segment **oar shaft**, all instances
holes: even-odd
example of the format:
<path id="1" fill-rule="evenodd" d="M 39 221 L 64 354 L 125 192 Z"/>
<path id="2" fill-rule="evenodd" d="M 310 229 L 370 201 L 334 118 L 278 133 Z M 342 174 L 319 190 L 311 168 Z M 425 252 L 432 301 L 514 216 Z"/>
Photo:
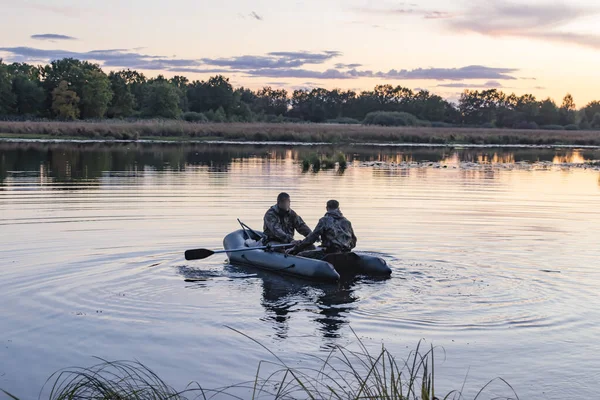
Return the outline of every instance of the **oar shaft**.
<path id="1" fill-rule="evenodd" d="M 185 256 L 186 260 L 199 260 L 207 258 L 215 254 L 224 253 L 240 252 L 245 251 L 260 250 L 289 247 L 294 246 L 291 244 L 283 244 L 279 245 L 274 245 L 255 247 L 247 247 L 235 249 L 223 250 L 217 250 L 215 251 L 207 249 L 201 249 L 189 250 L 185 251 Z"/>
<path id="2" fill-rule="evenodd" d="M 283 244 L 279 245 L 263 246 L 255 247 L 251 247 L 235 249 L 214 251 L 215 254 L 222 253 L 228 253 L 245 251 L 254 250 L 262 250 L 272 248 L 270 249 L 277 248 L 291 247 L 294 245 L 292 244 Z"/>

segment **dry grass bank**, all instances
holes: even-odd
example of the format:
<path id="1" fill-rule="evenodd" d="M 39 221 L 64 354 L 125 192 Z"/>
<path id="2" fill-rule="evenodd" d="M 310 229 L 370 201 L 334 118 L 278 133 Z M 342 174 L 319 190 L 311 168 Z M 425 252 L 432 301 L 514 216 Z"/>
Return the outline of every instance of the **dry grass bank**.
<path id="1" fill-rule="evenodd" d="M 230 140 L 320 142 L 341 143 L 374 142 L 450 144 L 505 144 L 553 145 L 557 144 L 582 145 L 600 145 L 600 131 L 509 130 L 455 127 L 451 128 L 366 126 L 359 125 L 243 123 L 192 123 L 168 120 L 148 120 L 132 122 L 117 121 L 85 122 L 81 121 L 71 122 L 48 121 L 44 122 L 0 122 L 0 135 L 5 135 L 29 137 L 36 136 L 60 138 L 71 138 L 120 139 L 133 140 L 141 138 L 213 139 Z"/>

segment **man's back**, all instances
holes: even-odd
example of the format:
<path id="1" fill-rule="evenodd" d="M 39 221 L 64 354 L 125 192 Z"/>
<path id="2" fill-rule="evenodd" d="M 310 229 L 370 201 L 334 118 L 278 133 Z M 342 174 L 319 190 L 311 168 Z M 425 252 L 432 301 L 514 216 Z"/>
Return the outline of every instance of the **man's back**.
<path id="1" fill-rule="evenodd" d="M 319 222 L 318 227 L 315 231 L 319 230 L 320 232 L 322 246 L 328 249 L 328 251 L 343 251 L 341 252 L 351 251 L 356 245 L 357 239 L 354 233 L 351 222 L 345 218 L 339 209 L 329 210 Z"/>

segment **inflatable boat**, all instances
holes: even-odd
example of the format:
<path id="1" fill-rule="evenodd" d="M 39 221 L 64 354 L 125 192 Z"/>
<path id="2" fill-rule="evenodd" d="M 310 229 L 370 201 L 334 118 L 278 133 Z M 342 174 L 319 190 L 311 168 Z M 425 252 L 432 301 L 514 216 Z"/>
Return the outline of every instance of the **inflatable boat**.
<path id="1" fill-rule="evenodd" d="M 225 250 L 230 250 L 248 247 L 248 251 L 227 252 L 230 263 L 244 265 L 279 273 L 317 281 L 330 282 L 338 281 L 343 275 L 365 275 L 383 277 L 391 275 L 391 270 L 383 259 L 368 255 L 353 253 L 336 253 L 327 255 L 323 260 L 312 259 L 298 256 L 287 255 L 278 251 L 258 249 L 254 250 L 246 244 L 261 238 L 264 234 L 251 230 L 244 229 L 230 233 L 224 238 L 223 245 Z"/>

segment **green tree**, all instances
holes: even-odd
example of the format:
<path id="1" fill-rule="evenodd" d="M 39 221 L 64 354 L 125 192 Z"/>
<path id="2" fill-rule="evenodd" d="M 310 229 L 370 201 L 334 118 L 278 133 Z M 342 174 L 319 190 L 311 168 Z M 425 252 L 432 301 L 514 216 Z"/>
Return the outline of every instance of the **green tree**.
<path id="1" fill-rule="evenodd" d="M 239 100 L 234 103 L 235 104 L 231 112 L 232 115 L 236 117 L 238 121 L 243 122 L 252 122 L 254 119 L 254 114 L 248 104 Z M 240 94 L 238 93 L 236 97 Z"/>
<path id="2" fill-rule="evenodd" d="M 234 91 L 234 93 L 240 101 L 247 104 L 252 108 L 253 105 L 257 98 L 257 95 L 251 90 L 247 88 L 241 87 Z"/>
<path id="3" fill-rule="evenodd" d="M 411 107 L 412 114 L 416 115 L 419 119 L 430 121 L 447 121 L 450 117 L 450 111 L 453 106 L 441 97 L 436 95 L 431 95 L 427 90 L 421 90 L 414 95 L 411 102 Z"/>
<path id="4" fill-rule="evenodd" d="M 323 122 L 327 119 L 326 110 L 326 98 L 329 92 L 325 89 L 319 88 L 320 89 L 306 90 L 295 90 L 292 95 L 291 106 L 292 104 L 291 116 L 305 120 L 315 122 Z"/>
<path id="5" fill-rule="evenodd" d="M 163 76 L 165 75 L 159 74 L 157 77 L 149 79 L 148 82 L 149 83 L 161 82 L 162 83 L 166 83 L 170 82 Z"/>
<path id="6" fill-rule="evenodd" d="M 143 104 L 143 98 L 145 90 L 145 86 L 148 82 L 144 75 L 134 70 L 134 71 L 128 69 L 115 73 L 118 75 L 124 80 L 127 86 L 135 99 L 134 110 L 140 110 Z"/>
<path id="7" fill-rule="evenodd" d="M 585 109 L 583 109 L 578 112 L 579 121 L 578 125 L 579 129 L 586 130 L 591 128 L 591 125 L 586 114 L 586 113 Z"/>
<path id="8" fill-rule="evenodd" d="M 468 124 L 477 124 L 492 123 L 496 121 L 496 114 L 501 103 L 503 102 L 505 95 L 501 92 L 495 89 L 480 91 L 467 90 L 462 94 L 459 100 L 459 110 L 462 117 L 462 122 Z"/>
<path id="9" fill-rule="evenodd" d="M 47 102 L 50 108 L 53 102 L 53 91 L 64 81 L 66 82 L 70 89 L 76 92 L 81 91 L 84 80 L 82 62 L 72 58 L 66 58 L 64 59 L 52 61 L 49 65 L 44 66 L 41 71 L 43 86 L 46 93 Z"/>
<path id="10" fill-rule="evenodd" d="M 40 82 L 41 78 L 41 67 L 37 67 L 26 63 L 13 63 L 8 65 L 9 71 L 13 76 L 17 76 L 21 75 L 24 76 L 31 81 L 36 82 Z"/>
<path id="11" fill-rule="evenodd" d="M 7 66 L 9 72 L 12 76 L 12 90 L 15 101 L 15 112 L 22 115 L 37 115 L 43 111 L 43 104 L 45 97 L 43 89 L 41 88 L 40 73 L 40 68 L 24 63 L 14 63 Z"/>
<path id="12" fill-rule="evenodd" d="M 21 115 L 37 115 L 42 113 L 45 95 L 43 90 L 39 83 L 29 79 L 27 75 L 20 75 L 15 76 L 12 83 L 12 88 L 15 98 L 15 111 Z"/>
<path id="13" fill-rule="evenodd" d="M 81 116 L 86 119 L 89 118 L 101 118 L 105 116 L 109 104 L 113 96 L 110 81 L 104 72 L 92 69 L 85 72 L 85 80 L 82 87 L 81 94 Z"/>
<path id="14" fill-rule="evenodd" d="M 517 123 L 522 122 L 527 122 L 531 123 L 536 121 L 538 118 L 540 107 L 539 103 L 536 99 L 536 97 L 531 94 L 525 94 L 517 98 L 515 108 L 517 115 L 518 120 Z"/>
<path id="15" fill-rule="evenodd" d="M 169 84 L 170 83 L 179 89 L 180 93 L 180 107 L 184 113 L 189 110 L 189 104 L 187 94 L 189 82 L 188 78 L 181 76 L 175 76 L 169 80 Z"/>
<path id="16" fill-rule="evenodd" d="M 576 114 L 576 106 L 574 102 L 573 97 L 568 93 L 564 98 L 561 106 L 559 111 L 560 113 L 560 124 L 564 126 L 565 125 L 575 124 Z"/>
<path id="17" fill-rule="evenodd" d="M 269 86 L 264 87 L 256 93 L 256 99 L 254 103 L 255 107 L 255 112 L 273 115 L 284 115 L 287 113 L 289 104 L 288 94 L 286 90 L 282 89 L 278 90 L 272 88 Z"/>
<path id="18" fill-rule="evenodd" d="M 594 116 L 592 120 L 591 125 L 594 128 L 600 128 L 600 112 L 597 112 Z"/>
<path id="19" fill-rule="evenodd" d="M 107 115 L 112 118 L 122 118 L 131 116 L 133 113 L 136 101 L 134 96 L 131 92 L 131 87 L 124 76 L 121 72 L 111 72 L 109 75 L 109 79 L 113 95 L 107 111 Z"/>
<path id="20" fill-rule="evenodd" d="M 588 121 L 591 121 L 596 113 L 600 112 L 600 101 L 593 101 L 589 103 L 582 109 L 587 117 Z"/>
<path id="21" fill-rule="evenodd" d="M 52 104 L 52 97 L 53 91 L 62 81 L 66 81 L 70 89 L 76 92 L 81 98 L 79 105 L 81 115 L 85 118 L 95 118 L 102 117 L 105 113 L 112 96 L 109 79 L 100 68 L 99 65 L 70 58 L 53 61 L 50 65 L 45 66 L 41 71 L 43 82 L 43 86 L 47 94 L 48 103 Z"/>
<path id="22" fill-rule="evenodd" d="M 555 102 L 552 99 L 548 98 L 539 103 L 539 110 L 538 117 L 536 121 L 539 125 L 554 125 L 559 123 L 560 117 L 559 110 Z"/>
<path id="23" fill-rule="evenodd" d="M 80 100 L 76 93 L 69 89 L 69 85 L 67 81 L 61 81 L 58 86 L 58 87 L 53 90 L 52 95 L 53 102 L 52 103 L 52 110 L 56 116 L 62 119 L 72 120 L 79 118 L 79 110 L 78 105 Z"/>
<path id="24" fill-rule="evenodd" d="M 3 63 L 0 58 L 0 115 L 12 114 L 15 110 L 14 109 L 16 100 L 14 95 L 12 91 L 12 75 L 11 75 L 7 65 Z"/>
<path id="25" fill-rule="evenodd" d="M 147 84 L 147 85 L 144 95 L 144 101 L 142 111 L 143 115 L 153 117 L 174 118 L 178 118 L 182 112 L 180 106 L 180 92 L 176 87 L 164 80 L 160 80 Z"/>
<path id="26" fill-rule="evenodd" d="M 195 81 L 190 84 L 188 90 L 188 95 L 189 107 L 191 111 L 200 112 L 205 112 L 211 110 L 216 110 L 221 106 L 228 115 L 235 104 L 233 86 L 229 83 L 229 79 L 220 75 L 211 78 L 206 82 Z"/>
<path id="27" fill-rule="evenodd" d="M 215 113 L 214 112 L 214 117 L 213 121 L 216 122 L 226 122 L 227 120 L 227 116 L 223 107 L 219 107 Z"/>

